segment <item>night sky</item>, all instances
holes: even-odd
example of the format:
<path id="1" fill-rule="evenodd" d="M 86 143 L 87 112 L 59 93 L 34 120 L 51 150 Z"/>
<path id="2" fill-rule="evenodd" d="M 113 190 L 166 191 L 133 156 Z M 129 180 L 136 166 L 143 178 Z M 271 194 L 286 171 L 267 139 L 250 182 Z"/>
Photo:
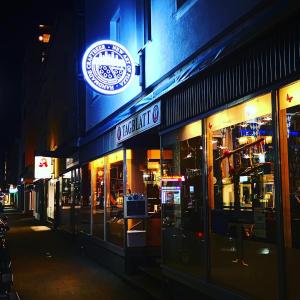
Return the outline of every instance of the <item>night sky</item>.
<path id="1" fill-rule="evenodd" d="M 3 161 L 4 153 L 10 153 L 13 147 L 18 144 L 20 136 L 20 122 L 22 94 L 22 67 L 26 45 L 34 39 L 38 39 L 38 31 L 37 33 L 38 24 L 44 24 L 51 21 L 62 6 L 69 5 L 70 1 L 60 0 L 62 1 L 55 0 L 47 1 L 28 0 L 24 1 L 4 1 L 0 11 L 0 35 L 1 39 L 0 46 L 0 122 L 0 177 L 3 169 Z"/>

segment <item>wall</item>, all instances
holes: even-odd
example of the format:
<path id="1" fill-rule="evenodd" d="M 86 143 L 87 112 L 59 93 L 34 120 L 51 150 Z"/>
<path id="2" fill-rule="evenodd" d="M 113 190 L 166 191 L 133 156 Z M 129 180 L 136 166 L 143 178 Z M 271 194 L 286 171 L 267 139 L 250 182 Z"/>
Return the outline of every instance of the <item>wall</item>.
<path id="1" fill-rule="evenodd" d="M 176 12 L 176 0 L 152 0 L 152 41 L 145 46 L 146 72 L 146 87 L 150 86 L 191 55 L 198 49 L 205 45 L 228 27 L 257 6 L 263 0 L 246 0 L 242 1 L 228 0 L 225 6 L 222 0 L 207 1 L 193 0 L 187 1 L 187 5 Z M 125 0 L 121 1 L 113 0 L 108 3 L 100 3 L 95 0 L 90 0 L 86 2 L 86 47 L 97 40 L 110 38 L 109 29 L 111 19 L 117 10 L 120 9 L 120 43 L 127 47 L 137 64 L 139 60 L 138 53 L 140 49 L 140 41 L 141 23 L 136 8 L 136 2 L 142 0 Z M 139 76 L 136 76 L 134 82 L 125 92 L 115 96 L 105 96 L 92 92 L 90 88 L 87 89 L 86 114 L 86 131 L 91 129 L 129 101 L 142 91 L 139 85 Z"/>

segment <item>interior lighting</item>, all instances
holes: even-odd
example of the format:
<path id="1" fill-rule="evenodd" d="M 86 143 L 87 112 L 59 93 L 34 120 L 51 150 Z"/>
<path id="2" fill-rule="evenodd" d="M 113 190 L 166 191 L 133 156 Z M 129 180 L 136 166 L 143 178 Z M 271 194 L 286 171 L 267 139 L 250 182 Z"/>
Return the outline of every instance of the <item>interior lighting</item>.
<path id="1" fill-rule="evenodd" d="M 45 226 L 31 226 L 30 229 L 37 232 L 46 231 L 50 231 L 51 229 L 49 227 Z"/>
<path id="2" fill-rule="evenodd" d="M 38 38 L 41 43 L 43 40 L 43 36 L 41 34 Z"/>
<path id="3" fill-rule="evenodd" d="M 256 114 L 256 107 L 252 105 L 249 105 L 245 107 L 245 111 L 247 116 L 252 116 Z"/>
<path id="4" fill-rule="evenodd" d="M 271 251 L 270 250 L 269 248 L 261 248 L 258 250 L 258 254 L 265 255 L 269 255 Z"/>

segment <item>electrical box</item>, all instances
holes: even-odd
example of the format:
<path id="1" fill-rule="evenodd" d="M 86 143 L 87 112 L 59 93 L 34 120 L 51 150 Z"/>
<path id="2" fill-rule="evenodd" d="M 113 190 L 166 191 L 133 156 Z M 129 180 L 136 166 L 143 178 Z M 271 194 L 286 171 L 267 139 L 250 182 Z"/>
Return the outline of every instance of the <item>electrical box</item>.
<path id="1" fill-rule="evenodd" d="M 148 214 L 147 209 L 147 198 L 142 194 L 137 193 L 135 194 L 131 194 L 125 195 L 124 200 L 124 218 L 147 218 Z"/>

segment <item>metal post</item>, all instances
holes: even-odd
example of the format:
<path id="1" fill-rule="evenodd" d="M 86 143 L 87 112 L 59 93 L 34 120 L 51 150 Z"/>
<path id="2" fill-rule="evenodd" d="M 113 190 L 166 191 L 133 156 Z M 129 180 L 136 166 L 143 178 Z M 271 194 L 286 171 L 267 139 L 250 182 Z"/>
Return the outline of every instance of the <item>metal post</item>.
<path id="1" fill-rule="evenodd" d="M 161 238 L 160 246 L 161 254 L 161 261 L 163 264 L 164 260 L 163 241 L 163 210 L 162 195 L 162 191 L 160 191 L 160 203 L 161 207 L 160 212 L 161 224 L 161 228 L 160 232 Z M 163 150 L 162 141 L 162 137 L 160 134 L 160 178 L 162 178 L 163 172 L 162 168 L 163 158 Z M 159 190 L 162 190 L 162 179 L 161 182 L 161 189 Z"/>
<path id="2" fill-rule="evenodd" d="M 93 233 L 93 214 L 92 199 L 92 195 L 89 196 L 90 208 L 90 235 L 94 234 Z"/>
<path id="3" fill-rule="evenodd" d="M 104 227 L 104 241 L 108 240 L 107 239 L 107 231 L 106 233 L 107 227 L 106 220 L 107 216 L 106 214 L 107 196 L 107 183 L 108 185 L 107 178 L 107 157 L 105 157 L 104 160 L 104 199 L 103 203 L 104 209 Z"/>
<path id="4" fill-rule="evenodd" d="M 210 249 L 209 244 L 210 246 L 209 240 L 210 236 L 209 235 L 209 210 L 210 208 L 208 196 L 208 163 L 207 142 L 208 144 L 207 137 L 207 127 L 206 120 L 202 120 L 202 146 L 203 150 L 202 157 L 202 166 L 198 166 L 203 169 L 202 183 L 203 195 L 203 204 L 204 216 L 203 220 L 204 224 L 204 242 L 205 252 L 204 250 L 205 255 L 204 259 L 205 265 L 205 280 L 209 281 L 210 273 Z"/>
<path id="5" fill-rule="evenodd" d="M 123 215 L 124 213 L 124 197 L 126 193 L 127 175 L 127 164 L 126 149 L 123 149 Z M 128 247 L 127 246 L 127 219 L 124 219 L 123 233 L 124 239 L 124 248 Z"/>
<path id="6" fill-rule="evenodd" d="M 275 201 L 276 223 L 277 239 L 278 261 L 278 285 L 279 299 L 286 299 L 286 274 L 285 270 L 286 266 L 285 257 L 284 234 L 283 223 L 283 213 L 282 200 L 281 189 L 282 185 L 281 180 L 281 165 L 280 156 L 279 133 L 279 106 L 277 94 L 277 90 L 272 90 L 272 125 L 274 132 L 273 144 L 274 154 L 274 169 L 275 197 Z"/>

